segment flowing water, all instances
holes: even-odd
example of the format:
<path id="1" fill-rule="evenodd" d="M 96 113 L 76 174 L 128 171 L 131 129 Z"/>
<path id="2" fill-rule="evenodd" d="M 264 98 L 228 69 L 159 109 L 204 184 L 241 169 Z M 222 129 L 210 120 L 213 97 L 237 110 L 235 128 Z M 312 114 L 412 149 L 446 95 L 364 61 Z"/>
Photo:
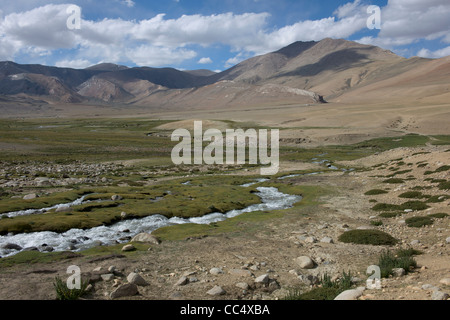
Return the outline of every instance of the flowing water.
<path id="1" fill-rule="evenodd" d="M 101 244 L 105 245 L 128 242 L 128 239 L 118 240 L 125 237 L 129 237 L 144 232 L 150 233 L 155 230 L 166 226 L 191 223 L 200 224 L 209 224 L 215 222 L 222 221 L 248 212 L 277 210 L 290 208 L 302 199 L 301 196 L 285 194 L 273 187 L 259 187 L 256 194 L 260 197 L 261 203 L 249 206 L 246 208 L 238 210 L 232 210 L 224 214 L 220 213 L 213 213 L 201 217 L 191 218 L 180 218 L 176 217 L 169 219 L 160 215 L 154 215 L 141 219 L 125 220 L 110 226 L 103 226 L 92 228 L 87 230 L 73 229 L 63 233 L 47 232 L 49 231 L 41 232 L 18 234 L 14 235 L 0 236 L 0 256 L 4 257 L 16 254 L 19 250 L 5 249 L 4 245 L 11 243 L 19 245 L 23 248 L 36 247 L 44 245 L 53 247 L 54 251 L 66 251 L 68 250 L 77 251 L 90 248 Z M 64 204 L 65 206 L 74 205 L 83 202 L 83 199 L 78 199 L 76 203 Z M 241 186 L 246 187 L 266 180 L 258 180 L 252 183 Z M 48 211 L 49 208 L 40 210 Z M 64 205 L 58 205 L 51 208 L 53 208 Z"/>

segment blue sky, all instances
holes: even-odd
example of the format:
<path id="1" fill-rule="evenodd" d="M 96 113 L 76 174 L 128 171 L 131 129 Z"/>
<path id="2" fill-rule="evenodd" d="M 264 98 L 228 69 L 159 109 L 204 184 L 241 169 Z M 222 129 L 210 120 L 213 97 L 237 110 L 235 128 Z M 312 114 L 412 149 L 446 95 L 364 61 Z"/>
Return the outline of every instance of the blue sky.
<path id="1" fill-rule="evenodd" d="M 199 69 L 223 70 L 253 56 L 277 50 L 295 41 L 318 41 L 326 37 L 346 39 L 379 46 L 406 57 L 418 55 L 429 58 L 437 58 L 450 55 L 450 0 L 341 0 L 337 1 L 247 0 L 170 0 L 160 1 L 118 0 L 98 1 L 92 0 L 66 1 L 18 0 L 12 1 L 0 0 L 0 60 L 11 60 L 21 63 L 36 63 L 66 67 L 82 68 L 102 62 L 109 62 L 131 66 L 170 67 L 186 70 Z M 66 24 L 71 15 L 66 9 L 71 5 L 77 5 L 81 11 L 80 28 L 70 30 Z M 381 29 L 368 29 L 367 20 L 373 16 L 366 8 L 374 5 L 380 7 Z"/>

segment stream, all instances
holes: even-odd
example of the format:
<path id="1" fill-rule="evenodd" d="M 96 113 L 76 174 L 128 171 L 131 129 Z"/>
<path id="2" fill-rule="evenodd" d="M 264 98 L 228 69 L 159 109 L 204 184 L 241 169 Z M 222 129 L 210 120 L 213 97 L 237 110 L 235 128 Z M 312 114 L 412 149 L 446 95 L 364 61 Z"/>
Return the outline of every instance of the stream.
<path id="1" fill-rule="evenodd" d="M 225 220 L 249 212 L 278 210 L 290 208 L 302 199 L 301 196 L 285 194 L 273 187 L 258 187 L 256 195 L 260 197 L 262 203 L 251 205 L 241 210 L 232 210 L 226 213 L 212 213 L 201 217 L 189 218 L 183 218 L 175 217 L 170 219 L 160 215 L 154 215 L 140 219 L 126 220 L 122 221 L 110 226 L 101 226 L 85 230 L 77 229 L 72 229 L 66 232 L 62 233 L 49 232 L 49 231 L 0 236 L 0 256 L 3 257 L 14 255 L 22 250 L 9 249 L 3 248 L 8 244 L 14 244 L 28 250 L 33 247 L 45 252 L 45 248 L 52 248 L 53 251 L 80 251 L 100 245 L 109 245 L 128 242 L 131 237 L 143 232 L 149 233 L 162 227 L 174 225 L 191 223 L 200 224 L 208 224 Z M 34 211 L 10 213 L 8 215 L 36 214 L 41 210 L 48 211 L 49 208 Z M 61 206 L 71 206 L 83 202 L 83 197 L 74 202 L 67 204 L 60 204 L 51 208 L 57 208 Z M 266 180 L 259 179 L 254 182 L 243 185 L 241 187 L 248 187 Z"/>

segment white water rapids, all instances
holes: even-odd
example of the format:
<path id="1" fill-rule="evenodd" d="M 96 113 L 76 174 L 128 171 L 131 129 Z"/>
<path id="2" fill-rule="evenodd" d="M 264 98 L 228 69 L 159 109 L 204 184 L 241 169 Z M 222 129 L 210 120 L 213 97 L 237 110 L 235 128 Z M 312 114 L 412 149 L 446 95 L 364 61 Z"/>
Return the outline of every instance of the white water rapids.
<path id="1" fill-rule="evenodd" d="M 261 203 L 253 205 L 240 210 L 232 210 L 224 214 L 220 213 L 213 213 L 200 217 L 184 219 L 176 217 L 169 219 L 161 215 L 154 215 L 141 219 L 125 220 L 110 226 L 103 226 L 92 228 L 87 230 L 73 229 L 63 233 L 58 233 L 45 231 L 43 232 L 25 233 L 13 235 L 0 236 L 0 256 L 4 257 L 16 254 L 19 250 L 5 249 L 4 246 L 10 243 L 18 245 L 23 248 L 38 247 L 44 244 L 48 246 L 53 247 L 54 251 L 66 251 L 72 249 L 72 251 L 77 251 L 90 248 L 98 245 L 101 243 L 106 245 L 130 241 L 128 240 L 119 241 L 120 238 L 132 236 L 144 232 L 150 233 L 155 230 L 165 226 L 190 223 L 201 224 L 208 224 L 228 219 L 248 212 L 277 210 L 289 208 L 302 199 L 302 197 L 295 195 L 284 194 L 274 187 L 259 187 L 257 194 L 261 199 Z M 262 182 L 262 180 L 255 181 L 255 183 Z M 246 187 L 253 184 L 242 185 Z"/>

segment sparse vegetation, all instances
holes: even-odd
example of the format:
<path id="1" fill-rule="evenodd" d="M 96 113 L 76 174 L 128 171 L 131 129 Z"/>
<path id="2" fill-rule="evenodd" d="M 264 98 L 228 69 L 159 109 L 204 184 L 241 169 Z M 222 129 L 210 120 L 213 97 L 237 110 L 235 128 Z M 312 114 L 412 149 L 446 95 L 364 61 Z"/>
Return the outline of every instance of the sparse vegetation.
<path id="1" fill-rule="evenodd" d="M 370 190 L 363 194 L 368 195 L 375 195 L 386 194 L 389 192 L 381 189 L 373 189 L 371 190 Z"/>
<path id="2" fill-rule="evenodd" d="M 319 282 L 319 287 L 316 287 L 309 291 L 303 293 L 299 288 L 291 288 L 288 293 L 283 300 L 314 300 L 319 301 L 328 300 L 332 300 L 342 292 L 351 289 L 353 286 L 352 280 L 352 276 L 350 272 L 347 273 L 344 271 L 342 276 L 334 281 L 332 281 L 330 276 L 326 273 L 320 277 Z"/>
<path id="3" fill-rule="evenodd" d="M 339 241 L 346 243 L 362 244 L 371 245 L 394 245 L 399 241 L 387 233 L 377 230 L 352 230 L 343 233 L 339 237 Z"/>
<path id="4" fill-rule="evenodd" d="M 54 283 L 53 283 L 55 291 L 56 291 L 57 300 L 77 300 L 81 297 L 86 294 L 86 290 L 89 284 L 89 280 L 87 279 L 81 279 L 80 287 L 79 289 L 73 288 L 75 289 L 69 289 L 66 282 L 62 281 L 60 277 L 55 277 Z"/>
<path id="5" fill-rule="evenodd" d="M 413 257 L 413 255 L 416 255 L 420 252 L 413 250 L 398 250 L 395 254 L 390 251 L 386 251 L 381 253 L 379 257 L 378 264 L 381 270 L 381 278 L 388 278 L 392 273 L 394 268 L 400 268 L 404 269 L 406 273 L 409 273 L 411 269 L 417 267 L 417 263 Z"/>
<path id="6" fill-rule="evenodd" d="M 412 227 L 419 228 L 429 225 L 432 225 L 433 223 L 433 219 L 425 216 L 421 217 L 417 216 L 419 217 L 412 217 L 405 220 L 406 223 L 408 227 Z"/>

